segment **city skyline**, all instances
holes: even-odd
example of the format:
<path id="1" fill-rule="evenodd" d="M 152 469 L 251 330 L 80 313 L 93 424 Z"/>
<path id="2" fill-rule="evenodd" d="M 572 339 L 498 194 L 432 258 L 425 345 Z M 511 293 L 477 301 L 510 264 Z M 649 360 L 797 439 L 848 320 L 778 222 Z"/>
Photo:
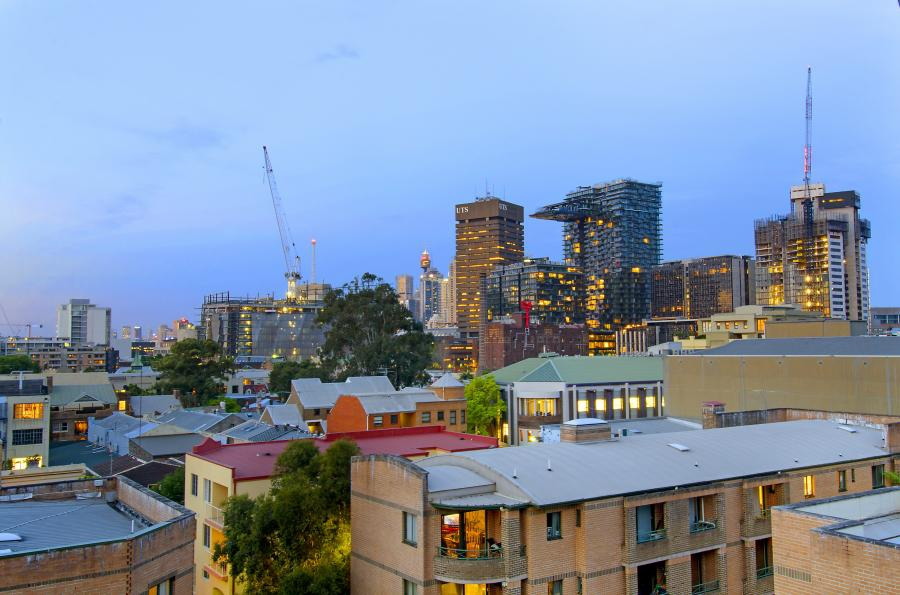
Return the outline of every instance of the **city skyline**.
<path id="1" fill-rule="evenodd" d="M 19 92 L 0 97 L 0 202 L 6 211 L 0 231 L 15 242 L 0 268 L 0 301 L 12 323 L 43 323 L 42 335 L 52 334 L 55 306 L 79 297 L 112 308 L 112 329 L 135 323 L 148 329 L 186 314 L 194 321 L 204 295 L 218 291 L 252 294 L 284 291 L 281 254 L 259 151 L 268 144 L 291 226 L 309 277 L 309 238 L 318 238 L 318 280 L 339 285 L 368 270 L 391 282 L 397 274 L 414 274 L 420 250 L 427 247 L 438 270 L 446 271 L 454 250 L 453 206 L 489 191 L 532 212 L 578 187 L 626 177 L 663 184 L 663 261 L 728 253 L 753 255 L 753 220 L 786 211 L 791 186 L 802 182 L 804 70 L 812 64 L 815 101 L 813 182 L 857 190 L 874 232 L 869 254 L 873 306 L 894 305 L 900 282 L 890 271 L 900 241 L 889 232 L 895 191 L 900 184 L 900 123 L 892 107 L 900 102 L 900 58 L 895 5 L 856 7 L 810 1 L 757 10 L 707 3 L 688 6 L 570 7 L 547 15 L 462 3 L 437 16 L 412 5 L 320 8 L 275 5 L 268 11 L 211 10 L 202 4 L 180 10 L 181 20 L 171 20 L 175 6 L 59 8 L 12 2 L 0 7 L 0 48 L 21 58 L 6 66 L 7 82 Z M 525 255 L 562 259 L 558 224 L 525 219 Z M 474 28 L 488 32 L 474 45 L 454 32 Z M 383 35 L 372 23 L 403 28 L 407 36 Z M 167 45 L 151 44 L 156 28 L 167 29 Z M 202 18 L 218 33 L 199 32 L 192 26 Z M 233 39 L 227 32 L 245 27 L 253 33 Z M 799 22 L 818 35 L 797 36 Z M 672 46 L 673 29 L 685 37 Z M 631 36 L 640 27 L 641 45 Z"/>

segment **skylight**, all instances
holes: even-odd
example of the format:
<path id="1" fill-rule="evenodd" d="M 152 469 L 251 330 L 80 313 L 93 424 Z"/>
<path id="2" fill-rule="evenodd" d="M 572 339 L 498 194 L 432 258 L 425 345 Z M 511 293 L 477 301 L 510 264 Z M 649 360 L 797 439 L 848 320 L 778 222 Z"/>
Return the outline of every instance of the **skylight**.
<path id="1" fill-rule="evenodd" d="M 685 452 L 690 451 L 689 447 L 679 443 L 668 443 L 668 446 L 677 450 L 681 452 Z"/>

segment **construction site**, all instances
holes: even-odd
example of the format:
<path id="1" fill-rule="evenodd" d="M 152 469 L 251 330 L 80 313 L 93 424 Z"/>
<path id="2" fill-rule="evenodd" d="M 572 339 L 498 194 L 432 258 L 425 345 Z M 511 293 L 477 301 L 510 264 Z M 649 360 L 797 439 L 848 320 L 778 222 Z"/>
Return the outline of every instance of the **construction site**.
<path id="1" fill-rule="evenodd" d="M 276 220 L 284 261 L 286 289 L 283 299 L 271 293 L 245 297 L 233 296 L 227 291 L 206 295 L 200 307 L 199 337 L 217 342 L 225 353 L 232 356 L 260 356 L 297 361 L 314 357 L 325 339 L 324 329 L 317 322 L 318 313 L 323 306 L 325 296 L 331 289 L 330 285 L 316 282 L 315 256 L 316 239 L 310 241 L 312 253 L 310 279 L 302 283 L 300 260 L 287 220 L 267 149 L 263 147 L 266 175 Z"/>

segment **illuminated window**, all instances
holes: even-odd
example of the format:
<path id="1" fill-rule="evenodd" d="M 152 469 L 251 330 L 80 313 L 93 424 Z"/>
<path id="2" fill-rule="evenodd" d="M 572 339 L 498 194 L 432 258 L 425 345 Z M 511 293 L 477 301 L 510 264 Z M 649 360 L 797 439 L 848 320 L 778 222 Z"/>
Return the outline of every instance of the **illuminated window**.
<path id="1" fill-rule="evenodd" d="M 577 409 L 579 413 L 587 413 L 589 409 L 589 402 L 586 400 L 579 400 L 577 403 Z"/>
<path id="2" fill-rule="evenodd" d="M 645 403 L 647 408 L 654 408 L 655 410 L 656 404 L 656 397 L 654 396 L 646 396 L 645 399 Z"/>
<path id="3" fill-rule="evenodd" d="M 123 399 L 118 401 L 118 410 L 121 411 L 126 411 L 127 402 Z"/>
<path id="4" fill-rule="evenodd" d="M 622 410 L 624 405 L 624 399 L 620 397 L 616 397 L 614 398 L 613 399 L 613 410 Z"/>
<path id="5" fill-rule="evenodd" d="M 14 419 L 43 419 L 43 410 L 44 406 L 43 403 L 16 403 L 14 406 Z"/>
<path id="6" fill-rule="evenodd" d="M 805 498 L 813 498 L 815 495 L 815 479 L 813 475 L 808 475 L 803 477 L 803 494 Z"/>
<path id="7" fill-rule="evenodd" d="M 607 400 L 599 398 L 595 400 L 595 409 L 598 411 L 605 411 L 606 409 L 606 401 Z"/>
<path id="8" fill-rule="evenodd" d="M 37 455 L 36 456 L 30 457 L 15 458 L 11 459 L 11 466 L 12 470 L 22 470 L 30 468 L 42 466 L 43 458 Z"/>
<path id="9" fill-rule="evenodd" d="M 639 409 L 640 405 L 640 401 L 639 397 L 634 396 L 636 397 L 630 397 L 629 400 L 629 405 L 630 409 Z"/>

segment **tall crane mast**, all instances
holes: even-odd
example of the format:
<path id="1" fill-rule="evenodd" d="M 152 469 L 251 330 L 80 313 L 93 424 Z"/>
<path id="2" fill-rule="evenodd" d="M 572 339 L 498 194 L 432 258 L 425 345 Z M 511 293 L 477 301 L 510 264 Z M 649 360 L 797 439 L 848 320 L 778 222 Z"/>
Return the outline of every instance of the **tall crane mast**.
<path id="1" fill-rule="evenodd" d="M 297 254 L 295 245 L 292 238 L 276 183 L 274 173 L 266 146 L 263 146 L 266 174 L 276 218 L 285 264 L 285 276 L 287 283 L 286 300 L 296 300 L 298 296 L 297 285 L 301 277 L 300 272 L 300 258 Z"/>
<path id="2" fill-rule="evenodd" d="M 811 232 L 813 213 L 813 206 L 810 187 L 810 178 L 812 158 L 811 130 L 812 120 L 811 67 L 808 67 L 807 87 L 806 91 L 805 114 L 805 133 L 804 156 L 804 188 L 803 215 L 808 227 Z"/>

